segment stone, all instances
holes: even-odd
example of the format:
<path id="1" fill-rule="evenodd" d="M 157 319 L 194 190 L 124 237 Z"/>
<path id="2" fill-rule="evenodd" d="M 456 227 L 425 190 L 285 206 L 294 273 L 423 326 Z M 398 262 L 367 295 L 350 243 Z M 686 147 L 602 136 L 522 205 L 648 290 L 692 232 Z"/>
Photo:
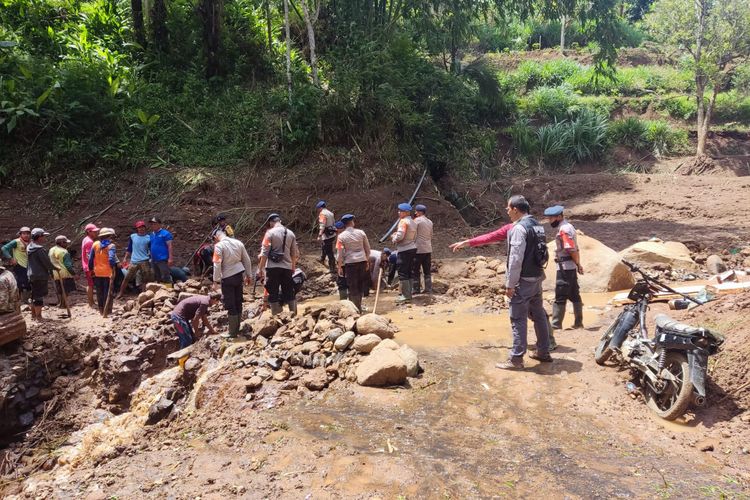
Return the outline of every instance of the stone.
<path id="1" fill-rule="evenodd" d="M 134 300 L 128 300 L 123 307 L 124 312 L 128 312 L 134 310 L 136 303 Z"/>
<path id="2" fill-rule="evenodd" d="M 153 299 L 152 300 L 148 300 L 140 304 L 139 309 L 150 309 L 154 307 L 155 303 Z"/>
<path id="3" fill-rule="evenodd" d="M 326 338 L 332 342 L 335 342 L 340 336 L 344 334 L 344 330 L 341 328 L 334 328 L 327 333 Z"/>
<path id="4" fill-rule="evenodd" d="M 282 360 L 278 358 L 274 357 L 266 360 L 266 364 L 273 370 L 277 370 L 281 369 L 282 365 Z"/>
<path id="5" fill-rule="evenodd" d="M 372 313 L 361 316 L 357 321 L 355 326 L 356 330 L 359 335 L 376 334 L 382 339 L 393 338 L 398 329 L 388 318 Z"/>
<path id="6" fill-rule="evenodd" d="M 631 288 L 635 282 L 634 278 L 627 267 L 621 261 L 621 257 L 616 251 L 597 240 L 586 235 L 582 231 L 577 231 L 577 241 L 581 251 L 584 274 L 578 276 L 580 291 L 587 293 L 605 292 L 622 290 Z M 556 265 L 554 261 L 555 249 L 555 242 L 553 238 L 548 244 L 548 249 L 550 256 L 545 272 L 546 278 L 543 285 L 545 290 L 554 290 L 556 279 Z"/>
<path id="7" fill-rule="evenodd" d="M 174 405 L 175 402 L 161 395 L 156 402 L 149 407 L 148 417 L 146 421 L 146 425 L 152 425 L 160 421 L 168 415 Z"/>
<path id="8" fill-rule="evenodd" d="M 301 352 L 304 354 L 313 354 L 320 350 L 321 343 L 318 341 L 309 341 L 302 344 Z"/>
<path id="9" fill-rule="evenodd" d="M 390 385 L 396 385 L 404 383 L 407 377 L 407 368 L 406 364 L 396 351 L 388 349 L 384 349 L 372 353 L 360 363 L 356 370 L 356 380 L 359 385 L 380 387 Z"/>
<path id="10" fill-rule="evenodd" d="M 182 291 L 184 292 L 180 292 L 177 299 L 178 303 L 187 298 L 193 297 L 194 296 L 198 294 L 194 293 L 186 292 Z"/>
<path id="11" fill-rule="evenodd" d="M 705 439 L 699 442 L 695 445 L 700 451 L 705 452 L 714 451 L 717 444 L 715 440 L 711 439 Z"/>
<path id="12" fill-rule="evenodd" d="M 451 280 L 460 278 L 464 278 L 467 276 L 469 268 L 467 261 L 464 259 L 459 259 L 443 259 L 438 264 L 438 273 L 440 277 L 447 280 Z"/>
<path id="13" fill-rule="evenodd" d="M 281 325 L 277 319 L 271 315 L 270 311 L 265 311 L 260 317 L 256 319 L 253 325 L 253 332 L 258 335 L 266 338 L 270 338 L 274 335 Z"/>
<path id="14" fill-rule="evenodd" d="M 27 412 L 22 414 L 18 416 L 19 423 L 21 426 L 26 427 L 30 426 L 33 422 L 34 420 L 34 416 L 33 412 Z"/>
<path id="15" fill-rule="evenodd" d="M 641 266 L 648 267 L 659 264 L 667 265 L 675 269 L 682 269 L 692 271 L 697 271 L 698 267 L 691 257 L 688 247 L 682 243 L 678 242 L 664 242 L 660 240 L 639 242 L 625 249 L 620 252 L 620 258 Z M 587 271 L 585 263 L 590 261 L 584 256 L 584 270 Z M 584 248 L 582 249 L 582 255 L 586 256 Z"/>
<path id="16" fill-rule="evenodd" d="M 263 367 L 261 367 L 256 370 L 256 375 L 260 377 L 261 379 L 266 380 L 270 379 L 273 375 L 271 371 Z"/>
<path id="17" fill-rule="evenodd" d="M 398 348 L 397 353 L 402 359 L 406 365 L 407 369 L 407 377 L 415 377 L 419 372 L 419 367 L 418 356 L 415 350 L 404 344 Z"/>
<path id="18" fill-rule="evenodd" d="M 356 337 L 353 343 L 352 348 L 359 353 L 367 354 L 371 352 L 381 341 L 380 337 L 374 334 L 368 334 Z"/>
<path id="19" fill-rule="evenodd" d="M 200 359 L 192 357 L 190 357 L 185 363 L 183 368 L 187 371 L 194 371 L 199 369 L 201 365 L 201 363 Z"/>
<path id="20" fill-rule="evenodd" d="M 350 331 L 345 333 L 337 339 L 334 344 L 334 348 L 339 351 L 345 351 L 352 343 L 355 339 L 356 335 L 354 332 Z"/>
<path id="21" fill-rule="evenodd" d="M 144 303 L 153 299 L 156 293 L 150 290 L 146 290 L 138 295 L 137 300 L 140 305 L 144 304 Z"/>
<path id="22" fill-rule="evenodd" d="M 328 376 L 324 368 L 319 367 L 309 371 L 301 378 L 301 382 L 308 390 L 319 391 L 328 386 Z"/>
<path id="23" fill-rule="evenodd" d="M 338 318 L 342 319 L 352 317 L 359 317 L 359 312 L 357 308 L 354 303 L 348 300 L 341 300 L 343 301 L 336 302 L 330 305 L 327 309 L 330 314 Z"/>
<path id="24" fill-rule="evenodd" d="M 170 290 L 165 289 L 161 289 L 156 292 L 155 291 L 154 299 L 154 303 L 163 302 L 172 297 L 172 291 Z"/>
<path id="25" fill-rule="evenodd" d="M 263 379 L 256 375 L 248 379 L 245 384 L 246 391 L 251 392 L 256 390 L 261 387 L 263 383 Z"/>
<path id="26" fill-rule="evenodd" d="M 273 374 L 273 379 L 277 381 L 284 381 L 288 379 L 289 377 L 289 372 L 283 369 L 278 369 L 280 370 L 276 370 Z"/>
<path id="27" fill-rule="evenodd" d="M 147 291 L 150 291 L 154 293 L 154 294 L 158 291 L 165 288 L 164 287 L 164 286 L 159 283 L 151 282 L 153 283 L 147 283 L 145 287 Z"/>
<path id="28" fill-rule="evenodd" d="M 727 268 L 724 262 L 721 257 L 715 254 L 711 254 L 706 261 L 706 268 L 709 273 L 714 275 L 723 273 Z"/>
<path id="29" fill-rule="evenodd" d="M 377 351 L 384 350 L 398 350 L 400 345 L 391 339 L 384 339 L 375 346 L 371 352 L 373 353 Z"/>

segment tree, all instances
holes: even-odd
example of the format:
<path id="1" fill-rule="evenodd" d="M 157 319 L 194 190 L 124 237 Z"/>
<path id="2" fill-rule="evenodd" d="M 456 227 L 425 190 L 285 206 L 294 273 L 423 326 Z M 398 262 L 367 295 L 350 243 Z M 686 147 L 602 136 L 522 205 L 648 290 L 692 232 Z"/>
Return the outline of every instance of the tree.
<path id="1" fill-rule="evenodd" d="M 706 141 L 718 93 L 727 83 L 733 68 L 741 61 L 750 59 L 750 0 L 659 0 L 654 6 L 652 12 L 646 16 L 646 25 L 656 40 L 668 45 L 675 46 L 690 58 L 695 81 L 695 95 L 697 106 L 697 141 L 696 156 L 705 154 Z"/>
<path id="2" fill-rule="evenodd" d="M 314 26 L 319 18 L 322 0 L 300 0 L 303 13 L 303 17 L 306 27 L 307 32 L 310 57 L 310 62 L 313 84 L 319 86 L 318 68 L 316 50 L 315 33 Z"/>
<path id="3" fill-rule="evenodd" d="M 221 21 L 223 6 L 223 0 L 201 0 L 198 7 L 202 23 L 203 35 L 203 44 L 206 61 L 206 77 L 209 79 L 220 74 L 219 52 L 220 46 Z"/>
<path id="4" fill-rule="evenodd" d="M 150 12 L 151 34 L 154 45 L 157 51 L 166 52 L 168 47 L 168 41 L 169 37 L 166 23 L 167 19 L 167 10 L 165 0 L 153 0 Z"/>
<path id="5" fill-rule="evenodd" d="M 144 25 L 143 8 L 142 0 L 131 0 L 131 12 L 133 24 L 134 36 L 137 43 L 142 47 L 146 48 L 146 42 Z"/>

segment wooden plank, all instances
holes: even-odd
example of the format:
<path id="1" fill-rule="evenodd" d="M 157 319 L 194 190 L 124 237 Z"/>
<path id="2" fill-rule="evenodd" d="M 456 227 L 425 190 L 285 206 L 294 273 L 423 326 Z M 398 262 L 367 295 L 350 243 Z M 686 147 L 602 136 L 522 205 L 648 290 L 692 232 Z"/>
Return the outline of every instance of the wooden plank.
<path id="1" fill-rule="evenodd" d="M 738 283 L 725 283 L 714 285 L 708 285 L 707 288 L 709 292 L 719 295 L 723 295 L 741 293 L 746 291 L 750 291 L 750 282 L 742 282 Z"/>
<path id="2" fill-rule="evenodd" d="M 27 330 L 25 321 L 23 317 L 20 313 L 8 313 L 0 315 L 0 345 L 3 345 L 25 336 Z"/>
<path id="3" fill-rule="evenodd" d="M 701 285 L 678 287 L 674 289 L 683 294 L 693 297 L 697 296 L 706 286 Z M 678 294 L 674 294 L 670 292 L 660 292 L 654 295 L 653 301 L 669 301 L 669 300 L 682 298 L 682 296 Z M 629 292 L 623 292 L 616 295 L 612 300 L 614 305 L 623 305 L 633 302 L 628 297 Z"/>

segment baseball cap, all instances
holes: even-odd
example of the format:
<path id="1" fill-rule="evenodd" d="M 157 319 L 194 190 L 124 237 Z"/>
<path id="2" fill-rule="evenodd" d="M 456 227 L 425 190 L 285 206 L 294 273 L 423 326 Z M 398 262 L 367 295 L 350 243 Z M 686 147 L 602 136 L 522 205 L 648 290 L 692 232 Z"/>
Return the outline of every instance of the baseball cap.
<path id="1" fill-rule="evenodd" d="M 55 240 L 56 244 L 58 242 L 64 241 L 62 242 L 70 243 L 70 241 L 66 236 L 62 235 L 58 235 L 59 236 L 56 236 Z"/>
<path id="2" fill-rule="evenodd" d="M 344 228 L 344 223 L 341 221 L 336 221 L 334 225 L 335 228 L 340 230 Z"/>
<path id="3" fill-rule="evenodd" d="M 104 227 L 100 229 L 100 237 L 115 236 L 116 234 L 113 228 Z"/>
<path id="4" fill-rule="evenodd" d="M 547 216 L 558 216 L 562 214 L 564 209 L 564 206 L 560 205 L 554 205 L 556 206 L 549 207 L 544 210 L 544 215 Z"/>
<path id="5" fill-rule="evenodd" d="M 266 223 L 272 222 L 276 222 L 281 220 L 281 218 L 279 214 L 277 213 L 273 213 L 269 214 L 266 220 Z"/>
<path id="6" fill-rule="evenodd" d="M 134 226 L 136 229 L 140 227 L 145 227 L 146 225 L 146 223 L 142 220 L 140 220 L 135 222 Z"/>
<path id="7" fill-rule="evenodd" d="M 398 205 L 397 208 L 400 211 L 406 211 L 410 212 L 412 209 L 411 205 L 408 203 L 402 203 Z"/>
<path id="8" fill-rule="evenodd" d="M 386 254 L 390 254 L 393 252 L 387 247 L 385 247 L 382 252 Z"/>
<path id="9" fill-rule="evenodd" d="M 36 238 L 40 236 L 46 236 L 50 234 L 43 229 L 41 228 L 34 228 L 31 232 L 31 234 L 32 238 Z"/>
<path id="10" fill-rule="evenodd" d="M 160 218 L 154 216 L 150 218 L 149 223 L 161 223 L 161 222 Z"/>
<path id="11" fill-rule="evenodd" d="M 216 216 L 216 220 L 219 221 L 226 220 L 226 215 L 224 213 L 220 213 Z"/>
<path id="12" fill-rule="evenodd" d="M 323 200 L 321 200 L 316 203 L 316 209 L 322 208 L 326 206 L 326 202 Z"/>
<path id="13" fill-rule="evenodd" d="M 422 204 L 419 204 L 414 207 L 415 211 L 424 212 L 426 213 L 427 209 L 427 207 L 426 206 Z"/>
<path id="14" fill-rule="evenodd" d="M 17 234 L 21 235 L 19 234 L 26 232 L 31 232 L 31 230 L 29 227 L 25 226 L 19 229 Z"/>
<path id="15" fill-rule="evenodd" d="M 353 214 L 345 214 L 345 215 L 341 217 L 341 222 L 346 223 L 347 223 L 352 220 L 356 218 L 355 217 Z"/>
<path id="16" fill-rule="evenodd" d="M 99 229 L 95 224 L 91 223 L 85 226 L 85 232 L 94 231 L 99 231 Z"/>

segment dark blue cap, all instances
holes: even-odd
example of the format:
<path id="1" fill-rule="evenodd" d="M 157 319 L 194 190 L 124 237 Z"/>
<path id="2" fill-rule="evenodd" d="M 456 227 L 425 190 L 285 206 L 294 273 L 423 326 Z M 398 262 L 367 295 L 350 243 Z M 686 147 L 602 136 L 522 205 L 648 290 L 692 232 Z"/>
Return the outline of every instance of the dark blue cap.
<path id="1" fill-rule="evenodd" d="M 266 223 L 273 222 L 277 222 L 281 219 L 279 214 L 277 213 L 272 213 L 270 214 L 269 214 L 266 220 Z"/>
<path id="2" fill-rule="evenodd" d="M 326 207 L 326 202 L 322 200 L 319 200 L 316 205 L 316 209 L 320 209 L 321 208 Z"/>
<path id="3" fill-rule="evenodd" d="M 352 214 L 346 214 L 340 218 L 341 222 L 346 223 L 347 223 L 355 219 L 355 216 Z"/>
<path id="4" fill-rule="evenodd" d="M 392 252 L 389 248 L 385 247 L 382 252 L 387 254 L 391 254 Z"/>
<path id="5" fill-rule="evenodd" d="M 422 204 L 419 204 L 415 206 L 414 210 L 420 212 L 426 213 L 427 209 L 427 207 L 426 206 Z"/>
<path id="6" fill-rule="evenodd" d="M 341 221 L 336 221 L 334 225 L 335 228 L 338 229 L 343 229 L 344 227 L 344 223 Z"/>
<path id="7" fill-rule="evenodd" d="M 397 207 L 399 211 L 406 211 L 410 212 L 412 209 L 411 205 L 407 203 L 402 203 L 397 206 Z"/>
<path id="8" fill-rule="evenodd" d="M 554 205 L 556 206 L 549 207 L 544 211 L 544 215 L 547 216 L 558 216 L 562 214 L 564 209 L 565 208 L 561 205 Z"/>

